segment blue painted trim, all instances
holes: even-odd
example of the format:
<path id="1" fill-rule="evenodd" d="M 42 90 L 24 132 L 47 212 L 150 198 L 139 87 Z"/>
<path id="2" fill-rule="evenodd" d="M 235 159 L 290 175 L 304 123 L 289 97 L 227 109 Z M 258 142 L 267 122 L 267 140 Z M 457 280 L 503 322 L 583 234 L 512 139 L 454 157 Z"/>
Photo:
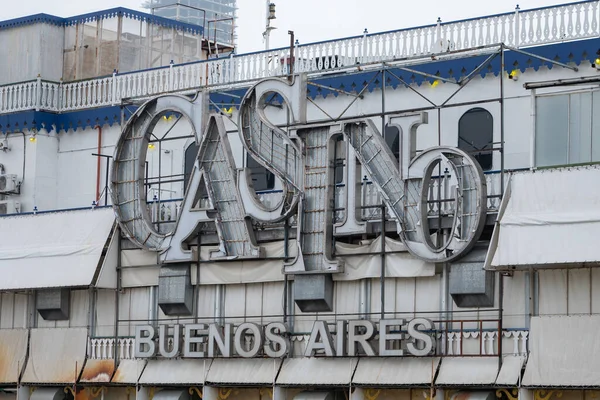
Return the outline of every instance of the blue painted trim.
<path id="1" fill-rule="evenodd" d="M 116 17 L 123 17 L 138 20 L 165 27 L 172 28 L 197 35 L 203 35 L 204 29 L 202 26 L 186 23 L 163 17 L 153 15 L 121 7 L 120 7 L 64 18 L 46 14 L 39 14 L 3 21 L 0 22 L 0 29 L 7 29 L 27 25 L 39 23 L 46 23 L 58 26 L 68 26 L 85 23 Z"/>
<path id="2" fill-rule="evenodd" d="M 113 106 L 58 114 L 41 111 L 28 111 L 11 114 L 0 115 L 0 132 L 7 133 L 24 130 L 25 129 L 30 130 L 34 128 L 38 130 L 45 129 L 50 131 L 54 128 L 57 132 L 80 128 L 84 129 L 90 127 L 118 124 L 121 123 L 121 106 Z M 124 107 L 125 117 L 127 119 L 133 114 L 134 110 L 128 107 Z"/>

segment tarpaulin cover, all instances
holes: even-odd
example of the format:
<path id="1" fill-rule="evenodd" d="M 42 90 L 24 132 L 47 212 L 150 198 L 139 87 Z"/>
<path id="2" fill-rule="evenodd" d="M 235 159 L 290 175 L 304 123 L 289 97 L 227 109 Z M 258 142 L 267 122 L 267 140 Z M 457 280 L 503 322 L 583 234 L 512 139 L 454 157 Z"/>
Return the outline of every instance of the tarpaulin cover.
<path id="1" fill-rule="evenodd" d="M 85 363 L 88 333 L 86 328 L 41 328 L 30 330 L 30 351 L 25 372 L 22 379 L 22 383 L 73 384 L 79 375 Z"/>
<path id="2" fill-rule="evenodd" d="M 18 382 L 18 378 L 24 367 L 27 353 L 28 330 L 24 329 L 2 329 L 0 332 L 0 383 L 4 383 L 9 384 Z"/>
<path id="3" fill-rule="evenodd" d="M 381 251 L 381 239 L 378 237 L 370 243 L 365 245 L 354 245 L 336 242 L 335 249 L 336 255 L 339 259 L 344 260 L 344 272 L 332 275 L 334 280 L 354 280 L 381 277 L 381 257 L 373 257 Z M 429 276 L 434 276 L 435 272 L 435 265 L 418 259 L 410 254 L 403 243 L 386 237 L 385 242 L 385 249 L 389 252 L 403 252 L 401 253 L 386 254 L 386 267 L 385 276 L 399 278 Z M 353 256 L 353 254 L 363 254 L 365 253 L 374 253 L 372 254 Z"/>
<path id="4" fill-rule="evenodd" d="M 564 316 L 532 317 L 529 339 L 529 346 L 530 352 L 522 384 L 529 387 L 600 386 L 600 357 L 597 356 L 600 352 L 600 316 L 595 315 L 587 316 Z"/>
<path id="5" fill-rule="evenodd" d="M 430 385 L 437 370 L 440 360 L 439 358 L 421 357 L 392 357 L 390 358 L 361 358 L 358 365 L 352 381 L 353 385 L 370 386 L 400 386 L 423 385 Z"/>
<path id="6" fill-rule="evenodd" d="M 345 386 L 349 385 L 358 362 L 358 358 L 323 358 L 307 357 L 305 358 L 293 358 L 285 359 L 282 366 L 276 381 L 276 385 L 289 386 L 314 386 L 318 385 L 333 386 Z"/>
<path id="7" fill-rule="evenodd" d="M 111 208 L 101 208 L 93 210 L 85 210 L 4 217 L 0 219 L 0 272 L 3 277 L 0 281 L 0 290 L 6 290 L 59 287 L 89 286 L 93 281 L 104 248 L 115 220 L 114 214 Z M 116 268 L 116 265 L 106 267 Z"/>
<path id="8" fill-rule="evenodd" d="M 600 261 L 600 248 L 597 244 L 596 236 L 600 228 L 600 186 L 592 183 L 600 181 L 600 168 L 591 167 L 587 168 L 569 168 L 517 173 L 511 176 L 499 215 L 486 261 L 486 269 L 505 269 L 509 267 L 548 266 L 558 266 L 568 264 L 595 263 Z"/>

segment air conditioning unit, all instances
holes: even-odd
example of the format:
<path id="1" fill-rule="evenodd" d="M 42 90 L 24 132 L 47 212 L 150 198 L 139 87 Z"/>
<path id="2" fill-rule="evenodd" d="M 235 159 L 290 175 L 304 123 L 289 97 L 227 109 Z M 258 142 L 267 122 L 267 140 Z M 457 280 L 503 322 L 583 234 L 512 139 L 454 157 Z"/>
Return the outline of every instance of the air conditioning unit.
<path id="1" fill-rule="evenodd" d="M 5 194 L 18 193 L 19 186 L 19 182 L 17 176 L 17 175 L 2 174 L 0 177 L 0 194 Z"/>
<path id="2" fill-rule="evenodd" d="M 0 200 L 0 215 L 21 213 L 20 212 L 20 202 L 13 200 Z"/>

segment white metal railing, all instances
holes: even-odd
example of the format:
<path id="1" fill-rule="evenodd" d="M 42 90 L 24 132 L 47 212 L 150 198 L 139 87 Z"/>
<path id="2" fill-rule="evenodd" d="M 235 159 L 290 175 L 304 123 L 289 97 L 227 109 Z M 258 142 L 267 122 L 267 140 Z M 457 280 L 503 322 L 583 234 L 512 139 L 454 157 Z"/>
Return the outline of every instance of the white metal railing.
<path id="1" fill-rule="evenodd" d="M 135 346 L 134 348 L 135 339 L 130 337 L 123 338 L 89 338 L 89 345 L 88 354 L 90 359 L 114 359 L 115 355 L 116 351 L 120 359 L 134 359 L 134 354 Z"/>
<path id="2" fill-rule="evenodd" d="M 208 86 L 226 85 L 269 77 L 286 75 L 292 62 L 296 72 L 316 73 L 355 66 L 359 64 L 379 63 L 401 59 L 421 58 L 446 51 L 475 49 L 479 46 L 503 43 L 513 47 L 525 47 L 599 36 L 599 0 L 586 1 L 522 11 L 517 8 L 514 12 L 444 23 L 439 20 L 437 24 L 432 25 L 321 42 L 297 46 L 292 60 L 289 48 L 285 48 L 233 56 L 224 58 L 122 74 L 69 83 L 46 82 L 39 79 L 0 87 L 0 114 L 26 110 L 68 111 L 119 104 L 125 98 L 149 96 L 167 92 L 185 91 Z"/>

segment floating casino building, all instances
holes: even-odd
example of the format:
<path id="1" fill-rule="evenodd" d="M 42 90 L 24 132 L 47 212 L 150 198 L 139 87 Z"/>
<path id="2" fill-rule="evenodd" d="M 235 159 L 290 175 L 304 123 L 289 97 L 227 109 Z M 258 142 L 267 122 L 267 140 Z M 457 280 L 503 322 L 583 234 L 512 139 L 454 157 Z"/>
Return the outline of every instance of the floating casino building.
<path id="1" fill-rule="evenodd" d="M 456 21 L 239 55 L 195 25 L 120 8 L 65 19 L 41 14 L 0 23 L 0 131 L 0 398 L 23 400 L 98 399 L 140 400 L 189 399 L 219 400 L 264 399 L 592 400 L 600 396 L 600 278 L 597 240 L 600 169 L 600 3 L 595 0 Z"/>

